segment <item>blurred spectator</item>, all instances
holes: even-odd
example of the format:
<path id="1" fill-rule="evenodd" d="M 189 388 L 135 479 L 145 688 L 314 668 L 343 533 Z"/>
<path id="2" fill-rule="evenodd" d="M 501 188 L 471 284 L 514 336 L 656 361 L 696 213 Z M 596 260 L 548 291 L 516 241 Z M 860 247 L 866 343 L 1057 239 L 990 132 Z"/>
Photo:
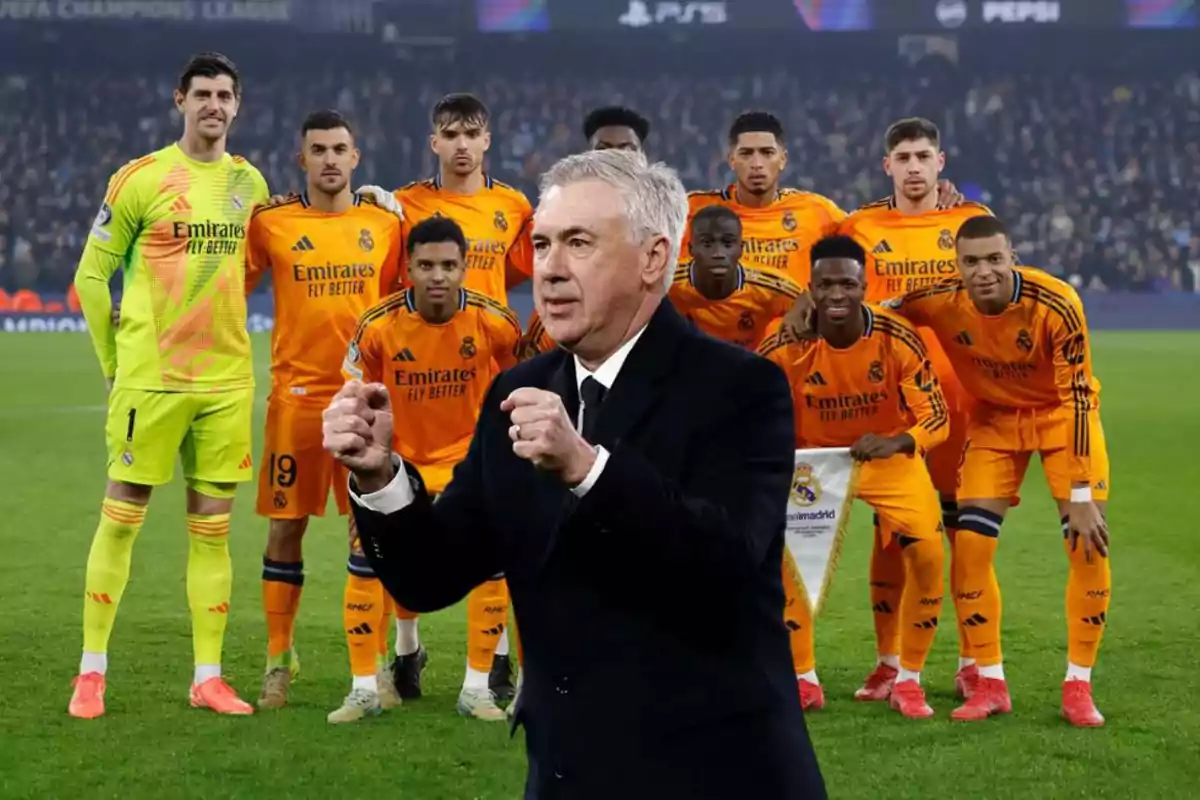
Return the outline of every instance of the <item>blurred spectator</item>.
<path id="1" fill-rule="evenodd" d="M 298 121 L 315 106 L 334 104 L 353 118 L 364 159 L 354 181 L 396 186 L 432 175 L 437 167 L 428 145 L 428 109 L 443 93 L 466 88 L 482 95 L 493 110 L 492 174 L 535 197 L 537 175 L 559 157 L 582 146 L 579 122 L 592 106 L 617 102 L 643 110 L 653 123 L 648 152 L 678 168 L 689 189 L 713 188 L 729 182 L 724 133 L 735 114 L 752 107 L 774 110 L 785 123 L 790 156 L 784 183 L 824 193 L 848 210 L 889 192 L 880 164 L 882 131 L 895 118 L 919 112 L 942 125 L 948 157 L 947 176 L 1010 222 L 1021 259 L 1092 289 L 1151 291 L 1193 290 L 1200 275 L 1200 206 L 1193 195 L 1200 182 L 1200 78 L 1194 70 L 1153 76 L 1109 76 L 973 69 L 959 74 L 946 63 L 915 80 L 912 73 L 816 63 L 798 80 L 794 71 L 735 72 L 717 77 L 682 68 L 625 79 L 600 79 L 564 64 L 553 71 L 478 71 L 469 66 L 400 72 L 390 63 L 370 69 L 326 68 L 342 63 L 332 57 L 307 71 L 281 64 L 272 74 L 254 73 L 230 146 L 262 169 L 275 193 L 301 188 L 294 156 Z M 70 70 L 57 60 L 9 73 L 0 82 L 0 285 L 11 293 L 26 287 L 53 293 L 65 292 L 109 176 L 126 161 L 175 140 L 179 131 L 171 72 L 110 69 L 96 63 Z"/>

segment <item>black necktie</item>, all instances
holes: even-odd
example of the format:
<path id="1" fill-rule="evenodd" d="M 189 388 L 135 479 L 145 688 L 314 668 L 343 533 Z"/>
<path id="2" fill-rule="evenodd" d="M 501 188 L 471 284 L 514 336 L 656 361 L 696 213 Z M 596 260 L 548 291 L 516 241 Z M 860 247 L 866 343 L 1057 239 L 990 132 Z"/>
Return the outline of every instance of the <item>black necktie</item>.
<path id="1" fill-rule="evenodd" d="M 594 437 L 600 411 L 606 392 L 605 387 L 598 381 L 589 375 L 583 380 L 580 391 L 583 404 L 583 418 L 582 437 L 591 444 L 595 444 Z"/>

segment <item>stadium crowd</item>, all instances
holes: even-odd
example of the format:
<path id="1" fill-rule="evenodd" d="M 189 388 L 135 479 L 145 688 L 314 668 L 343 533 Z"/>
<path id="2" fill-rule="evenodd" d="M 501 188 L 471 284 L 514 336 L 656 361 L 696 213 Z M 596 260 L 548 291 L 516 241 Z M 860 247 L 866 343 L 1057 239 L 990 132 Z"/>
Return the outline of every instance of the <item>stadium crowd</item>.
<path id="1" fill-rule="evenodd" d="M 301 177 L 294 160 L 297 123 L 316 104 L 329 103 L 355 120 L 364 157 L 358 179 L 391 187 L 434 174 L 435 160 L 427 145 L 427 108 L 448 90 L 474 90 L 496 111 L 489 171 L 536 198 L 536 177 L 553 161 L 583 144 L 579 125 L 588 108 L 617 101 L 643 111 L 654 124 L 647 151 L 678 169 L 690 190 L 727 185 L 724 133 L 734 115 L 752 106 L 777 112 L 787 129 L 790 157 L 783 183 L 820 192 L 850 210 L 889 191 L 880 164 L 880 132 L 899 115 L 918 113 L 936 120 L 945 134 L 949 176 L 970 197 L 986 203 L 1011 224 L 1020 257 L 1089 289 L 1158 292 L 1193 289 L 1200 270 L 1200 210 L 1188 189 L 1200 183 L 1200 75 L 1195 70 L 1131 77 L 945 68 L 922 75 L 840 67 L 809 70 L 801 81 L 790 71 L 728 73 L 714 78 L 680 69 L 642 80 L 600 79 L 567 70 L 550 75 L 455 72 L 452 78 L 421 75 L 407 80 L 393 68 L 300 71 L 282 66 L 272 75 L 255 74 L 231 148 L 261 168 L 273 191 L 299 188 Z M 0 83 L 0 289 L 61 293 L 68 287 L 106 177 L 131 157 L 169 142 L 177 130 L 169 74 L 62 68 L 9 72 Z"/>

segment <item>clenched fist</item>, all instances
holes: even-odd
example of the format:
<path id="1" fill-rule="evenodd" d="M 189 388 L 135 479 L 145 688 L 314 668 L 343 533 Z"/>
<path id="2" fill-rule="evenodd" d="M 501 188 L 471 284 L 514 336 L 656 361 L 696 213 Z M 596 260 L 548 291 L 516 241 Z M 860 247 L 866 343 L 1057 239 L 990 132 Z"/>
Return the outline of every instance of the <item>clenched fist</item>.
<path id="1" fill-rule="evenodd" d="M 379 383 L 365 384 L 357 380 L 350 380 L 336 394 L 328 408 L 323 413 L 323 446 L 355 475 L 360 490 L 364 492 L 375 491 L 387 485 L 393 476 L 392 455 L 393 420 L 389 396 L 385 387 Z"/>
<path id="2" fill-rule="evenodd" d="M 501 410 L 510 413 L 511 424 L 509 434 L 514 443 L 513 450 L 516 455 L 531 462 L 540 469 L 558 473 L 565 482 L 574 487 L 586 478 L 596 459 L 596 451 L 577 431 L 559 395 L 542 389 L 525 387 L 513 391 L 501 404 Z"/>

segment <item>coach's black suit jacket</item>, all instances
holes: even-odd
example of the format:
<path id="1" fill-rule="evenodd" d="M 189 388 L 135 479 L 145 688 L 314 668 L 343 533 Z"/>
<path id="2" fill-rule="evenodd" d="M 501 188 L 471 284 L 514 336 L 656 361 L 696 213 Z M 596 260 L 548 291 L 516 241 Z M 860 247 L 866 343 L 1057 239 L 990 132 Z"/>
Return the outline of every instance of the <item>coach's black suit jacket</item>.
<path id="1" fill-rule="evenodd" d="M 390 594 L 411 611 L 431 612 L 458 602 L 475 586 L 501 571 L 507 576 L 523 648 L 525 675 L 515 720 L 525 728 L 529 768 L 526 797 L 682 800 L 741 798 L 788 800 L 826 796 L 802 715 L 782 616 L 784 601 L 781 572 L 786 507 L 794 461 L 793 411 L 786 377 L 769 361 L 696 332 L 665 300 L 632 350 L 600 409 L 595 437 L 612 455 L 595 485 L 580 499 L 558 477 L 514 456 L 501 400 L 521 386 L 556 391 L 575 420 L 579 403 L 573 356 L 562 350 L 545 353 L 498 376 L 486 397 L 470 451 L 437 503 L 432 503 L 411 466 L 405 465 L 417 495 L 414 504 L 386 516 L 355 505 L 353 511 L 365 552 Z"/>

